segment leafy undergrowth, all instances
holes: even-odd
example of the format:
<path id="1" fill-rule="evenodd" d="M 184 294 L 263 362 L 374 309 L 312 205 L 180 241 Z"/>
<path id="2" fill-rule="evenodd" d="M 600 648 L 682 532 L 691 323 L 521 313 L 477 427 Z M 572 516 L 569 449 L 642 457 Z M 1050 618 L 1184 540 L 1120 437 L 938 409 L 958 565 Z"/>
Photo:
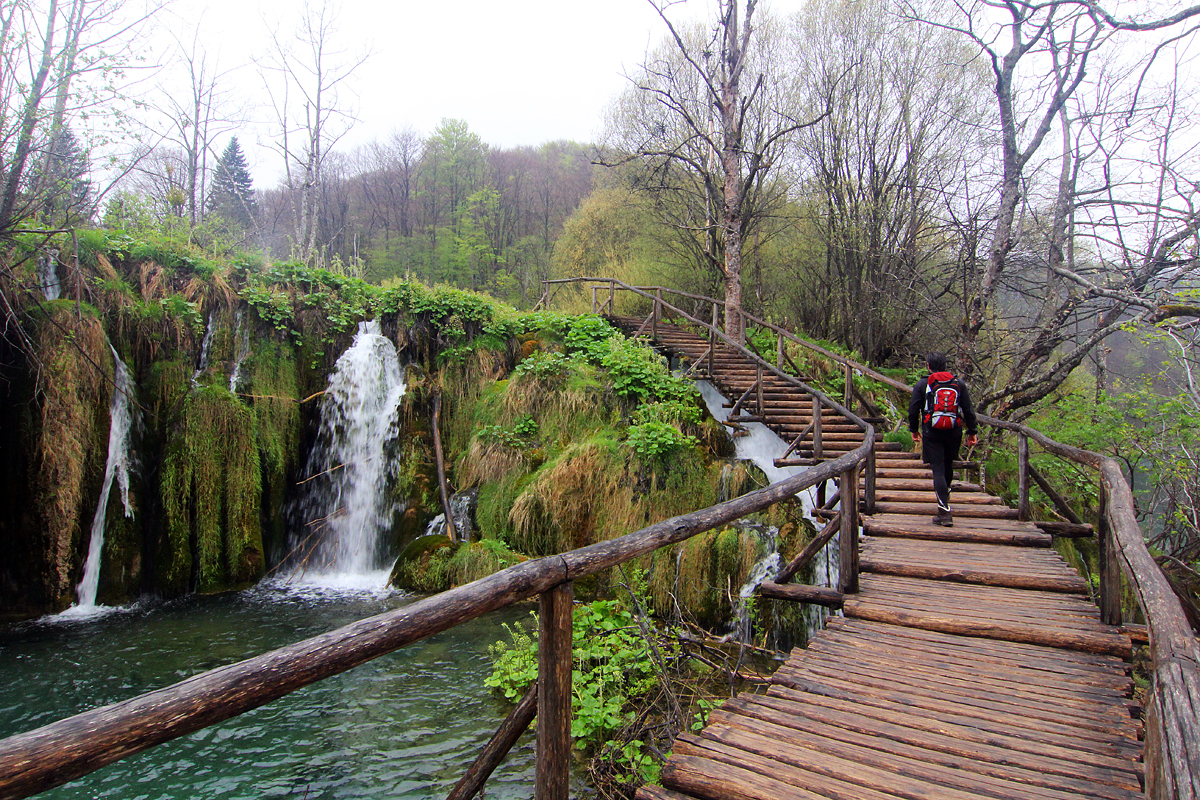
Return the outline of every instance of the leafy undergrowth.
<path id="1" fill-rule="evenodd" d="M 677 734 L 684 729 L 699 729 L 729 689 L 728 673 L 695 656 L 676 628 L 658 626 L 648 615 L 645 576 L 634 570 L 619 597 L 575 605 L 573 622 L 572 733 L 578 757 L 585 759 L 589 778 L 602 798 L 631 798 L 639 785 L 658 782 L 662 764 Z M 496 642 L 490 649 L 495 667 L 484 683 L 514 703 L 537 678 L 537 615 L 533 611 L 528 629 L 520 623 L 506 627 L 510 640 Z"/>

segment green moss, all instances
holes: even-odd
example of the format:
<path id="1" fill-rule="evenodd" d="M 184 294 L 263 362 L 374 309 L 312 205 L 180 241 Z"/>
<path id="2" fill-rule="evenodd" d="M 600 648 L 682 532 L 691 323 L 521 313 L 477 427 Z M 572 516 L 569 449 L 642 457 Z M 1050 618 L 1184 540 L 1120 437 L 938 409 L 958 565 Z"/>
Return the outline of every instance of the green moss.
<path id="1" fill-rule="evenodd" d="M 188 396 L 176 434 L 167 446 L 161 471 L 160 490 L 164 510 L 163 541 L 159 551 L 158 583 L 162 590 L 173 594 L 185 591 L 193 581 L 198 591 L 209 592 L 247 586 L 263 574 L 263 551 L 259 515 L 261 482 L 259 450 L 255 440 L 255 426 L 252 412 L 223 388 L 208 387 Z"/>
<path id="2" fill-rule="evenodd" d="M 62 608 L 72 600 L 71 591 L 79 576 L 80 551 L 86 549 L 85 533 L 90 529 L 90 514 L 99 491 L 107 445 L 107 418 L 113 363 L 102 326 L 91 313 L 76 316 L 73 306 L 57 304 L 47 310 L 47 317 L 37 328 L 38 356 L 42 369 L 37 472 L 34 482 L 34 503 L 41 513 L 41 550 L 46 560 L 40 577 L 45 586 L 45 595 L 53 607 Z M 101 364 L 103 374 L 94 367 Z"/>

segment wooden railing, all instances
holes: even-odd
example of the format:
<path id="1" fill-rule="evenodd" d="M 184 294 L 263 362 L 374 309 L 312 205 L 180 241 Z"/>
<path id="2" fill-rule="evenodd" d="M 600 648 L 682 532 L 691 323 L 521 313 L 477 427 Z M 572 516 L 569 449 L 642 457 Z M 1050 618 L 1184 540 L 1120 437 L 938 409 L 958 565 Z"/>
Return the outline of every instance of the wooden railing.
<path id="1" fill-rule="evenodd" d="M 514 709 L 449 796 L 454 800 L 473 797 L 534 717 L 537 721 L 536 800 L 567 800 L 570 750 L 573 584 L 577 579 L 603 571 L 770 507 L 812 487 L 837 479 L 841 489 L 828 506 L 840 505 L 842 592 L 857 591 L 859 470 L 872 462 L 875 428 L 793 377 L 780 374 L 833 410 L 843 413 L 863 428 L 864 443 L 843 456 L 816 465 L 802 473 L 727 502 L 660 522 L 619 538 L 513 566 L 488 577 L 280 649 L 198 675 L 168 687 L 81 714 L 0 741 L 0 800 L 25 797 L 68 782 L 113 762 L 251 710 L 311 684 L 505 606 L 535 597 L 539 598 L 539 678 L 535 686 Z M 754 358 L 752 353 L 714 329 L 712 336 Z M 866 505 L 873 504 L 873 477 L 868 477 Z"/>
<path id="2" fill-rule="evenodd" d="M 1099 602 L 1103 622 L 1121 625 L 1122 574 L 1146 619 L 1150 646 L 1152 689 L 1147 705 L 1144 763 L 1147 796 L 1153 800 L 1200 797 L 1200 648 L 1174 591 L 1149 552 L 1135 515 L 1133 494 L 1118 461 L 1103 455 L 1062 444 L 1027 426 L 979 415 L 978 422 L 1016 434 L 1018 453 L 1018 512 L 1022 519 L 1031 518 L 1030 483 L 1037 483 L 1069 522 L 1043 527 L 1059 535 L 1079 536 L 1089 530 L 1029 461 L 1029 440 L 1037 441 L 1047 452 L 1098 471 L 1100 487 L 1097 535 L 1099 554 Z M 722 301 L 659 287 L 630 287 L 608 278 L 579 278 L 547 283 L 542 299 L 548 303 L 555 285 L 569 283 L 591 284 L 594 312 L 615 314 L 616 293 L 623 290 L 653 301 L 652 317 L 657 325 L 664 310 L 672 308 L 662 300 L 664 294 L 674 293 L 711 306 L 714 327 Z M 776 333 L 779 364 L 784 361 L 783 341 L 790 341 L 843 367 L 846 378 L 846 407 L 856 394 L 851 382 L 860 374 L 907 394 L 912 387 L 792 335 L 783 329 L 739 310 L 737 327 L 744 342 L 748 322 Z M 837 593 L 810 587 L 780 588 L 770 583 L 764 587 L 764 594 L 835 606 L 838 602 Z M 785 569 L 780 585 L 819 550 L 811 546 Z M 828 540 L 833 532 L 836 516 L 817 540 Z M 597 293 L 608 289 L 608 296 L 597 305 Z"/>

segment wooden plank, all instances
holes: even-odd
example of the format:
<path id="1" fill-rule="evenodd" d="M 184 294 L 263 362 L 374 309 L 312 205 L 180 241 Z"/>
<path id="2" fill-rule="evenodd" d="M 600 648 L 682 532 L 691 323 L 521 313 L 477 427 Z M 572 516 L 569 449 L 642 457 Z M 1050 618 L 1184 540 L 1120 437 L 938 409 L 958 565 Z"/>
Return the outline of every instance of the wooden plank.
<path id="1" fill-rule="evenodd" d="M 943 681 L 945 686 L 968 692 L 1004 695 L 1010 700 L 1043 705 L 1049 702 L 1057 704 L 1062 708 L 1075 708 L 1086 714 L 1105 714 L 1120 720 L 1130 721 L 1136 703 L 1122 695 L 1098 689 L 1018 682 L 1013 675 L 974 667 L 952 672 L 943 668 L 946 664 L 939 664 L 936 659 L 912 660 L 898 663 L 896 659 L 871 651 L 845 638 L 827 638 L 810 643 L 810 651 L 827 655 L 837 663 L 849 664 L 883 674 L 890 672 L 903 671 L 905 675 L 928 684 Z"/>
<path id="2" fill-rule="evenodd" d="M 959 518 L 966 518 L 1017 519 L 1017 510 L 1001 506 L 955 506 L 952 501 L 955 523 L 959 523 Z M 877 513 L 891 513 L 921 516 L 932 515 L 935 509 L 935 504 L 887 502 L 889 503 L 877 503 Z"/>
<path id="3" fill-rule="evenodd" d="M 889 793 L 908 798 L 926 798 L 942 800 L 984 800 L 990 794 L 972 791 L 964 787 L 931 781 L 928 776 L 923 780 L 902 772 L 883 769 L 877 764 L 866 763 L 830 753 L 837 748 L 833 742 L 821 742 L 818 749 L 794 750 L 780 747 L 778 739 L 746 730 L 712 725 L 703 731 L 697 744 L 706 748 L 724 745 L 755 756 L 767 758 L 818 776 L 818 780 L 810 779 L 809 787 L 821 794 L 828 792 L 821 777 L 836 784 L 845 783 L 873 793 Z"/>
<path id="4" fill-rule="evenodd" d="M 842 677 L 848 684 L 882 691 L 890 686 L 928 694 L 935 694 L 1000 715 L 1019 715 L 1055 721 L 1070 720 L 1073 724 L 1113 735 L 1136 736 L 1136 725 L 1131 724 L 1128 710 L 1058 697 L 1051 698 L 1052 702 L 1034 692 L 1019 690 L 1012 686 L 988 686 L 951 676 L 931 676 L 885 669 L 860 661 L 839 660 L 834 668 L 829 661 L 817 659 L 796 668 L 790 665 L 783 668 L 784 676 Z"/>
<path id="5" fill-rule="evenodd" d="M 980 742 L 968 742 L 954 736 L 913 729 L 906 718 L 893 722 L 827 708 L 810 708 L 778 698 L 746 695 L 743 699 L 727 702 L 721 711 L 747 718 L 745 725 L 759 720 L 776 727 L 762 731 L 770 735 L 773 728 L 777 738 L 793 747 L 805 747 L 807 743 L 822 740 L 843 742 L 865 750 L 874 749 L 898 757 L 973 772 L 999 779 L 1053 790 L 1053 797 L 1065 792 L 1072 798 L 1080 795 L 1123 799 L 1140 796 L 1140 785 L 1135 763 L 1127 760 L 1105 759 L 1105 765 L 1088 765 L 1067 757 L 1074 753 L 1062 748 L 1044 749 L 1039 753 L 1016 752 L 1006 747 Z M 997 796 L 1025 796 L 1023 786 L 1004 792 L 997 790 Z M 796 731 L 809 738 L 800 738 L 788 731 Z"/>
<path id="6" fill-rule="evenodd" d="M 930 646 L 948 646 L 968 648 L 972 652 L 986 653 L 988 658 L 1014 658 L 1031 663 L 1041 663 L 1048 669 L 1054 669 L 1064 665 L 1074 669 L 1104 674 L 1115 672 L 1128 673 L 1129 666 L 1122 658 L 1076 651 L 1064 651 L 1037 645 L 985 639 L 976 639 L 915 628 L 908 628 L 863 620 L 856 620 L 843 617 L 831 617 L 826 621 L 828 629 L 845 626 L 858 630 L 870 630 L 873 634 L 908 638 L 931 643 Z M 802 655 L 804 651 L 796 650 L 792 655 Z"/>
<path id="7" fill-rule="evenodd" d="M 818 795 L 804 790 L 787 782 L 743 768 L 733 759 L 722 761 L 706 756 L 697 756 L 687 752 L 676 752 L 663 766 L 660 781 L 688 797 L 696 797 L 710 800 L 826 800 Z"/>
<path id="8" fill-rule="evenodd" d="M 802 693 L 782 688 L 761 696 L 748 696 L 745 702 L 777 708 L 792 717 L 808 717 L 849 729 L 889 735 L 899 741 L 926 742 L 923 746 L 967 754 L 988 754 L 993 747 L 1009 757 L 1007 762 L 1001 758 L 998 763 L 1028 763 L 1029 757 L 1054 759 L 1059 771 L 1068 774 L 1077 774 L 1077 764 L 1086 768 L 1128 773 L 1135 776 L 1140 775 L 1139 748 L 1134 743 L 1126 743 L 1124 752 L 1117 750 L 1101 751 L 1078 739 L 1040 731 L 1037 739 L 1012 734 L 1003 721 L 990 721 L 934 712 L 897 703 L 893 704 L 850 701 L 815 693 Z"/>
<path id="9" fill-rule="evenodd" d="M 983 569 L 956 569 L 952 567 L 926 566 L 918 564 L 899 564 L 880 561 L 864 556 L 860 562 L 862 572 L 987 585 L 1081 594 L 1087 594 L 1089 590 L 1087 583 L 1078 577 L 1060 577 L 1012 572 L 999 572 Z"/>
<path id="10" fill-rule="evenodd" d="M 944 614 L 915 613 L 873 604 L 860 599 L 847 599 L 842 610 L 847 616 L 968 636 L 990 638 L 1070 649 L 1128 658 L 1132 658 L 1132 646 L 1128 638 L 1118 634 L 1106 635 L 1057 631 L 1041 631 L 1023 626 L 981 623 L 963 620 Z"/>
<path id="11" fill-rule="evenodd" d="M 774 679 L 769 694 L 791 698 L 805 703 L 812 694 L 897 711 L 914 716 L 925 715 L 933 719 L 1026 740 L 1032 743 L 1051 742 L 1059 745 L 1112 756 L 1139 756 L 1140 748 L 1136 737 L 1113 736 L 1108 731 L 1074 725 L 1073 722 L 1029 716 L 1016 718 L 999 715 L 992 709 L 978 704 L 957 702 L 937 693 L 897 686 L 888 690 L 867 686 L 850 686 L 833 678 L 789 672 Z"/>

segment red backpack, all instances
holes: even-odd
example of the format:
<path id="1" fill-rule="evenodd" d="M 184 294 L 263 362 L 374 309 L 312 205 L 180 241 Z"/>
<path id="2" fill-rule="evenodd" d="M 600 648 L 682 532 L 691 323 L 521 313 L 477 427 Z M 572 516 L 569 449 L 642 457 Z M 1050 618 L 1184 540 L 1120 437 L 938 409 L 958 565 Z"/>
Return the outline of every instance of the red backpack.
<path id="1" fill-rule="evenodd" d="M 931 382 L 927 384 L 926 393 L 926 410 L 924 421 L 934 429 L 942 430 L 951 429 L 961 424 L 958 395 L 958 390 L 952 379 L 949 381 Z"/>

